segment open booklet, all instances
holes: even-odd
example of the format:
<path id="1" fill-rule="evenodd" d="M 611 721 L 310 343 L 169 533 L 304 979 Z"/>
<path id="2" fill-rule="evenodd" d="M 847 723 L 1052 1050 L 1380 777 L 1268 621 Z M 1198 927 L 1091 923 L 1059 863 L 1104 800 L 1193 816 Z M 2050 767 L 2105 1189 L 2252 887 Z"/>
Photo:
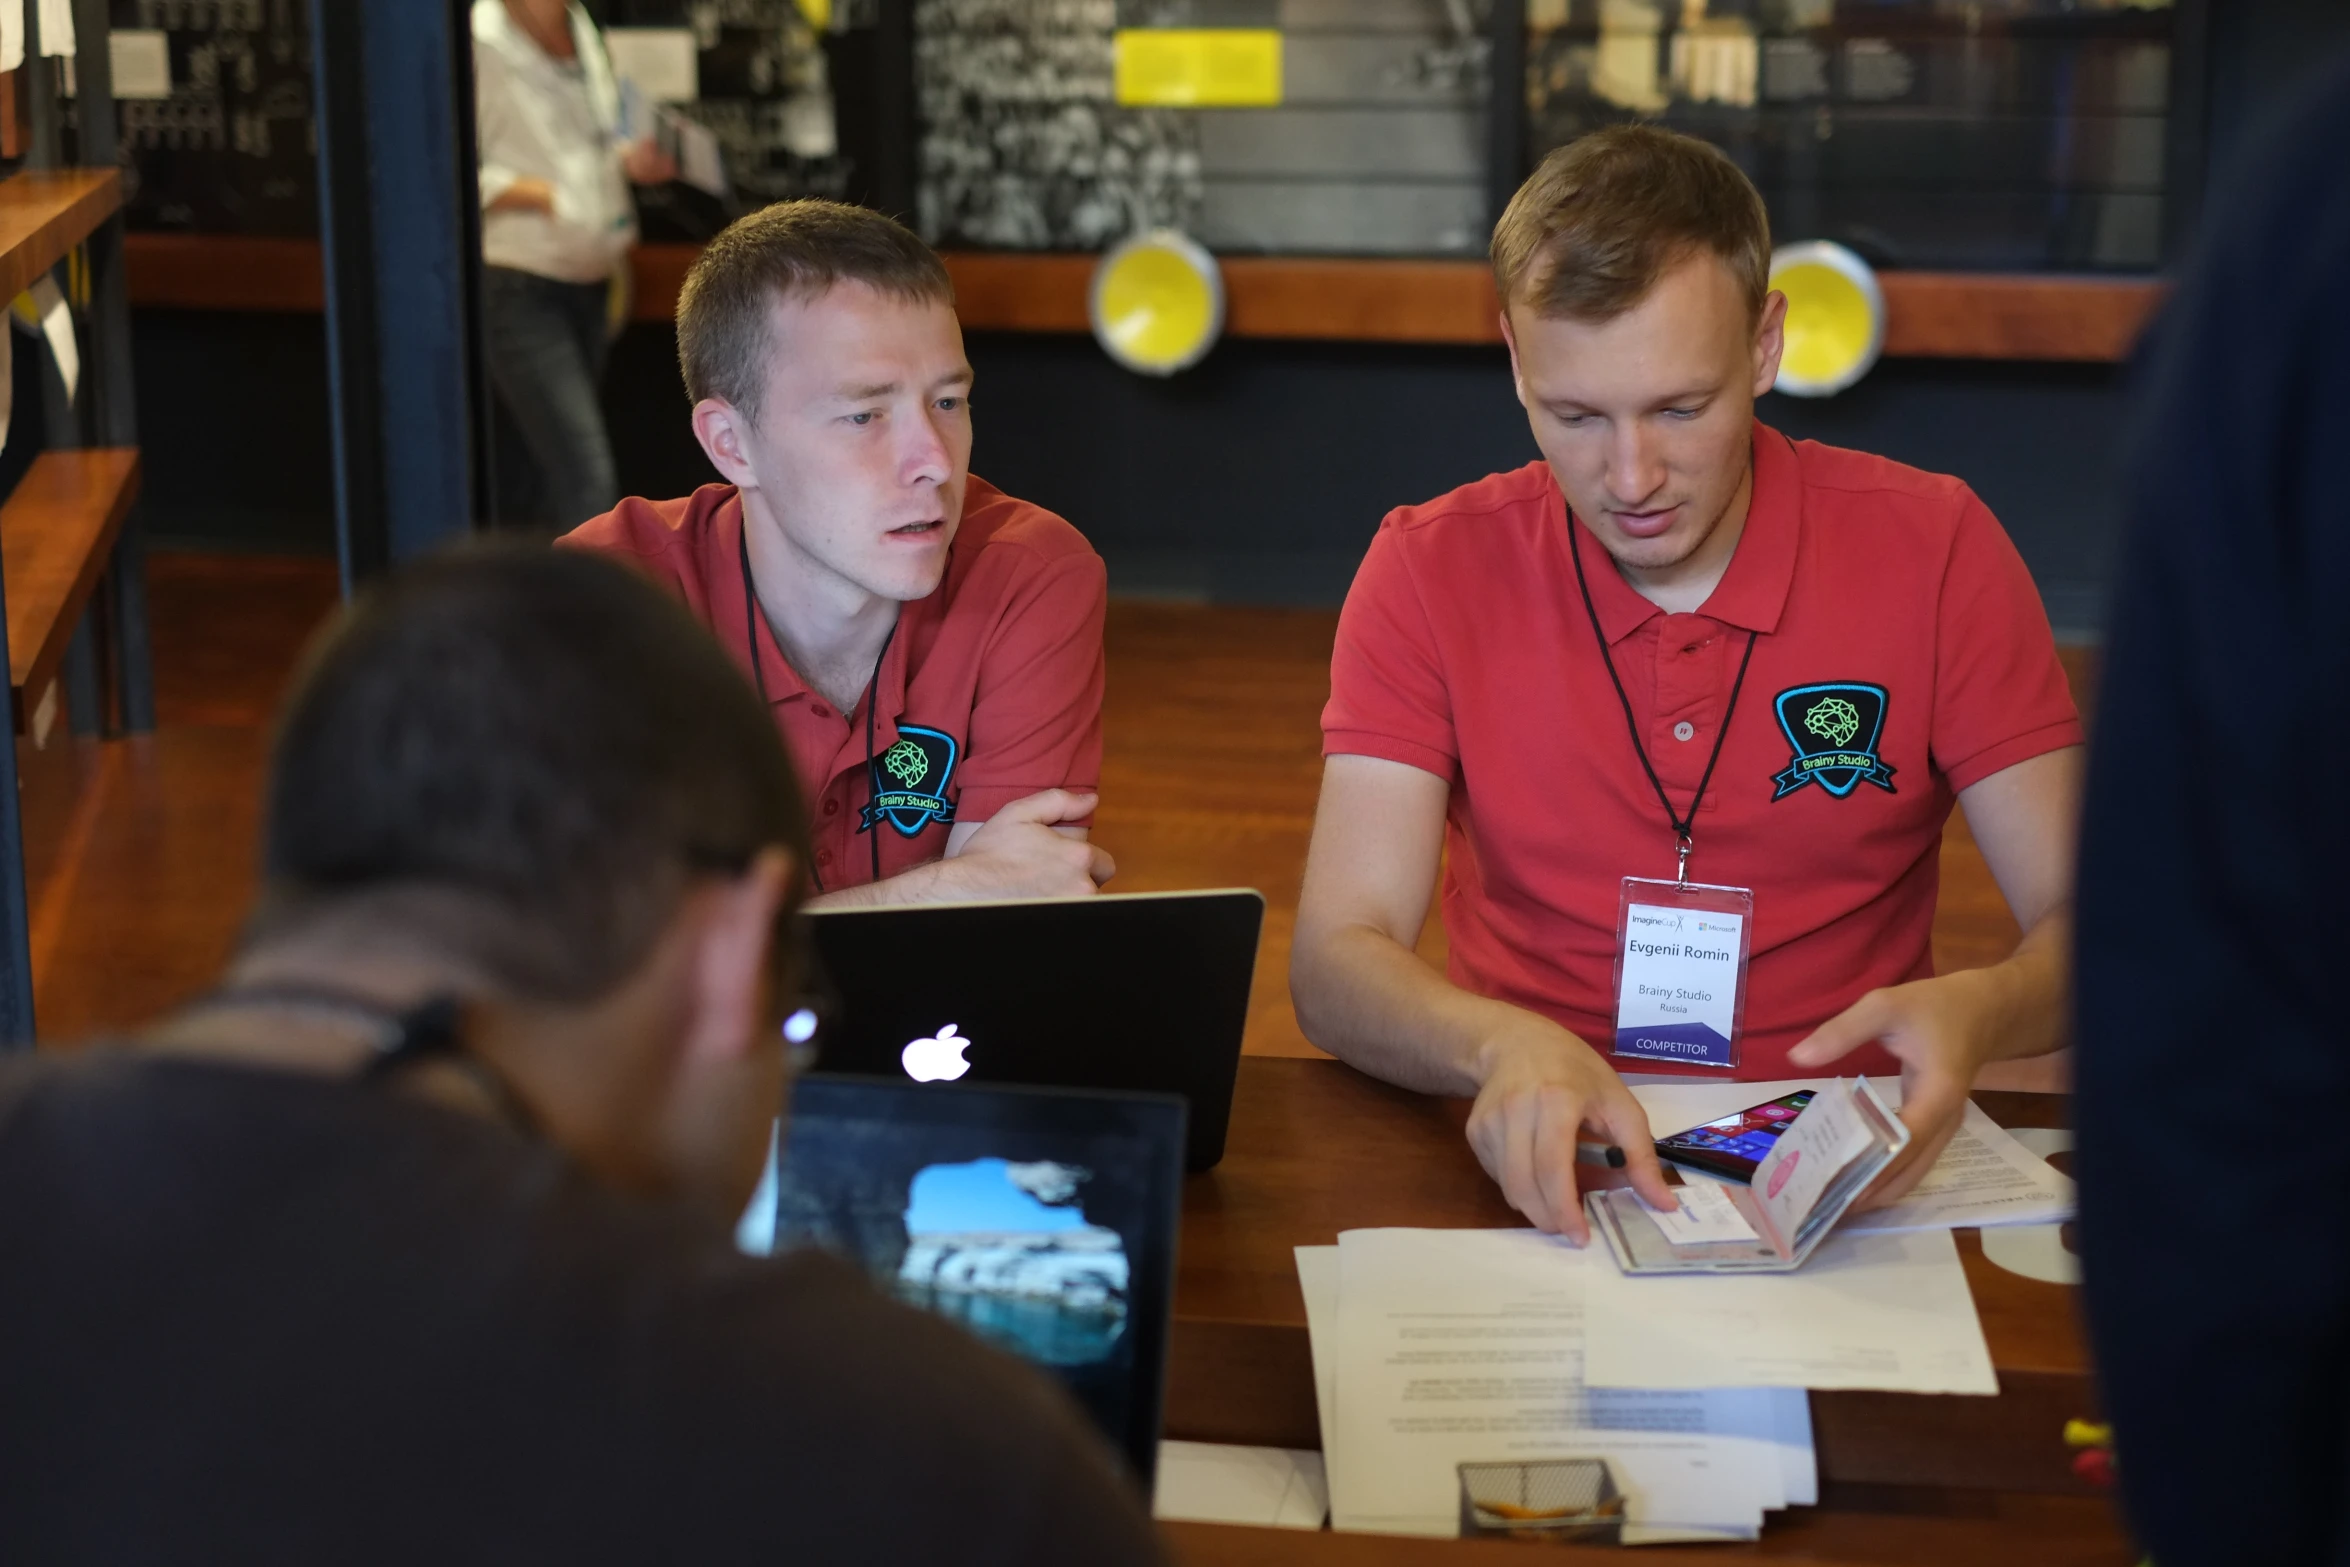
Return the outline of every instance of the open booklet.
<path id="1" fill-rule="evenodd" d="M 1594 1191 L 1585 1196 L 1586 1211 L 1624 1273 L 1783 1272 L 1798 1268 L 1864 1190 L 1908 1143 L 1910 1133 L 1863 1078 L 1840 1079 L 1821 1091 L 1778 1139 L 1748 1186 L 1690 1185 L 1678 1188 L 1681 1208 L 1658 1213 L 1627 1187 Z"/>

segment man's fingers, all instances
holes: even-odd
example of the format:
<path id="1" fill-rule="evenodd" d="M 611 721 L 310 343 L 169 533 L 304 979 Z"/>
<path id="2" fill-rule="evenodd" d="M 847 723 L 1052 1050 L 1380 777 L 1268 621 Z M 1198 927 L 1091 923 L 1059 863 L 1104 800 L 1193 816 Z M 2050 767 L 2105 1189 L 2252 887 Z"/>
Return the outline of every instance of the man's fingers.
<path id="1" fill-rule="evenodd" d="M 1913 1134 L 1910 1144 L 1869 1189 L 1858 1206 L 1865 1209 L 1887 1206 L 1907 1195 L 1932 1168 L 1961 1125 L 1968 1097 L 1965 1083 L 1934 1074 L 1930 1080 L 1913 1080 L 1905 1073 L 1902 1118 Z"/>
<path id="2" fill-rule="evenodd" d="M 1841 1013 L 1822 1024 L 1813 1033 L 1790 1050 L 1787 1060 L 1798 1068 L 1816 1068 L 1836 1060 L 1860 1046 L 1882 1037 L 1892 1025 L 1892 1010 L 1884 991 L 1870 991 Z"/>
<path id="3" fill-rule="evenodd" d="M 1554 1231 L 1578 1247 L 1588 1243 L 1588 1224 L 1582 1212 L 1575 1168 L 1576 1145 L 1583 1117 L 1581 1104 L 1571 1091 L 1553 1085 L 1536 1098 L 1531 1143 L 1534 1176 L 1545 1215 L 1535 1217 L 1540 1227 Z"/>
<path id="4" fill-rule="evenodd" d="M 1047 826 L 1081 819 L 1091 814 L 1098 804 L 1098 793 L 1054 788 L 1013 801 L 1001 808 L 990 820 L 1034 823 Z"/>
<path id="5" fill-rule="evenodd" d="M 1628 1091 L 1596 1104 L 1599 1124 L 1624 1155 L 1626 1172 L 1636 1192 L 1655 1208 L 1668 1211 L 1678 1207 L 1677 1196 L 1665 1180 L 1662 1162 L 1656 1152 L 1651 1127 L 1639 1102 Z"/>
<path id="6" fill-rule="evenodd" d="M 1500 1107 L 1496 1154 L 1499 1169 L 1495 1172 L 1506 1200 L 1532 1223 L 1546 1229 L 1540 1188 L 1534 1174 L 1533 1153 L 1533 1129 L 1524 1113 L 1525 1101 L 1514 1099 Z"/>
<path id="7" fill-rule="evenodd" d="M 1117 873 L 1114 859 L 1103 849 L 1090 844 L 1086 846 L 1091 850 L 1088 874 L 1096 887 L 1103 885 Z"/>

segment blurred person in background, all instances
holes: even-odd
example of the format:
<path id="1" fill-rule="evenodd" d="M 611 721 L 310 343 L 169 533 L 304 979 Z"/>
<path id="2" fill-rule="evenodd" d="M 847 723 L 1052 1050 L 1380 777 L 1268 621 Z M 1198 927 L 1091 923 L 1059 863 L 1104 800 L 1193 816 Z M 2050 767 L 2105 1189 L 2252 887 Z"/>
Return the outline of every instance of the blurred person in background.
<path id="1" fill-rule="evenodd" d="M 618 501 L 618 480 L 600 405 L 599 387 L 610 338 L 616 274 L 638 234 L 629 182 L 653 185 L 676 177 L 675 161 L 651 142 L 622 140 L 620 94 L 597 29 L 583 7 L 566 0 L 477 0 L 472 9 L 482 230 L 485 359 L 502 417 L 496 459 L 502 520 L 557 531 L 609 510 Z"/>
<path id="2" fill-rule="evenodd" d="M 2350 944 L 2350 171 L 2350 62 L 2341 62 L 2218 192 L 2199 253 L 2151 339 L 2127 492 L 2129 522 L 2091 752 L 2077 934 L 2077 1162 L 2088 1317 L 2130 1525 L 2159 1566 L 2350 1563 L 2350 1220 L 2350 1144 L 2330 1124 L 2350 1102 L 2350 1020 L 2342 993 Z"/>

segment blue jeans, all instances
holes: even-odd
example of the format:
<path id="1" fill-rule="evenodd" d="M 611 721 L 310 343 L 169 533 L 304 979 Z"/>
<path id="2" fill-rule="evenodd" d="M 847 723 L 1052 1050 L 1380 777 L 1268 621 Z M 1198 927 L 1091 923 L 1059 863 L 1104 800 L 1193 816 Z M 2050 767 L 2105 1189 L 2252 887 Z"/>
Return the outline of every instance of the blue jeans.
<path id="1" fill-rule="evenodd" d="M 619 498 L 615 466 L 600 407 L 599 384 L 607 353 L 607 284 L 564 282 L 513 269 L 485 265 L 483 272 L 484 355 L 498 413 L 494 452 L 501 525 L 566 530 L 615 507 Z"/>

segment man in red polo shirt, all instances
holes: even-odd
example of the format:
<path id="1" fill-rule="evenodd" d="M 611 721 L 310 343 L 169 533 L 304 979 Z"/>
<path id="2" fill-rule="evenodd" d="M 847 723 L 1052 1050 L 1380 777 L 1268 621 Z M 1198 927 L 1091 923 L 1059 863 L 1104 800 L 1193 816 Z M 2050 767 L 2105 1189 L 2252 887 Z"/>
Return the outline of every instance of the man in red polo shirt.
<path id="1" fill-rule="evenodd" d="M 813 805 L 818 906 L 1089 894 L 1113 872 L 1109 856 L 1085 841 L 1100 773 L 1105 567 L 1083 537 L 1061 518 L 1000 492 L 971 473 L 970 371 L 943 263 L 901 224 L 864 209 L 814 199 L 773 206 L 733 223 L 708 246 L 685 279 L 677 312 L 679 355 L 697 440 L 724 479 L 678 501 L 631 500 L 571 532 L 562 542 L 624 555 L 673 588 L 748 670 L 775 715 Z"/>
<path id="2" fill-rule="evenodd" d="M 1669 1206 L 1646 1120 L 1618 1071 L 1764 1078 L 1899 1070 L 1914 1143 L 1873 1194 L 1883 1202 L 1914 1185 L 1955 1129 L 1980 1066 L 2061 1046 L 2082 732 L 2033 582 L 1996 521 L 1964 484 L 1859 453 L 1789 440 L 1754 420 L 1754 401 L 1777 377 L 1785 299 L 1767 291 L 1768 223 L 1755 190 L 1718 150 L 1653 127 L 1596 132 L 1547 158 L 1497 225 L 1492 251 L 1519 394 L 1544 460 L 1389 515 L 1369 549 L 1342 614 L 1324 723 L 1327 765 L 1293 948 L 1292 991 L 1308 1038 L 1366 1070 L 1423 1091 L 1474 1095 L 1469 1140 L 1512 1204 L 1541 1226 L 1584 1239 L 1573 1167 L 1579 1133 L 1619 1143 L 1642 1193 Z M 1624 1024 L 1615 979 L 1638 903 L 1670 904 L 1673 892 L 1626 879 L 1745 889 L 1714 906 L 1746 910 L 1743 1027 L 1728 1039 Z M 1935 977 L 1930 947 L 1942 829 L 1957 803 L 2025 934 L 2013 957 L 1991 968 Z M 1413 954 L 1441 867 L 1450 974 L 1441 977 Z"/>

